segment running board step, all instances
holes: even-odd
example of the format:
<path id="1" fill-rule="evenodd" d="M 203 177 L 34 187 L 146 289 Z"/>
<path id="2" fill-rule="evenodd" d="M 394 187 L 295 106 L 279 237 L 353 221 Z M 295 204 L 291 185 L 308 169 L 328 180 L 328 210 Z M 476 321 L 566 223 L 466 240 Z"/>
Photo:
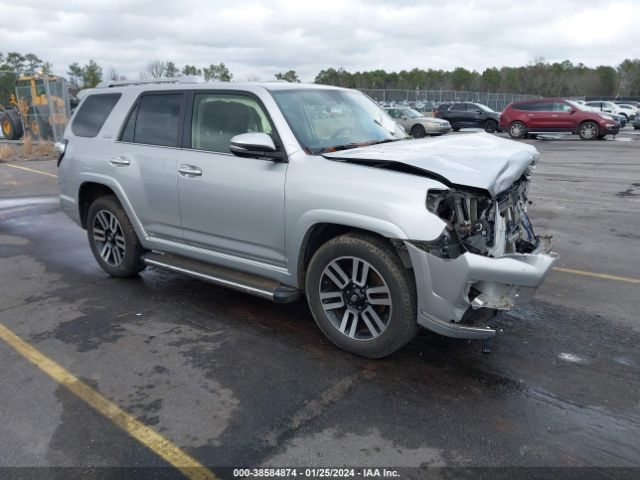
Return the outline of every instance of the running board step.
<path id="1" fill-rule="evenodd" d="M 282 284 L 277 281 L 205 263 L 195 260 L 171 254 L 166 254 L 154 252 L 149 252 L 142 257 L 145 264 L 185 274 L 189 276 L 271 300 L 277 303 L 289 303 L 297 300 L 300 296 L 300 290 Z"/>

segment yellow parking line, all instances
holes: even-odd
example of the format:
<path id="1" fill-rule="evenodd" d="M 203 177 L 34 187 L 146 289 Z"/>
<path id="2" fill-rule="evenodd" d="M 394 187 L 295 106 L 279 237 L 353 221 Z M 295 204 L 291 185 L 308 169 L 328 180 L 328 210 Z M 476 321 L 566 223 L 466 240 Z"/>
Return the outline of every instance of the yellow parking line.
<path id="1" fill-rule="evenodd" d="M 209 470 L 178 447 L 147 426 L 142 423 L 84 383 L 71 373 L 16 335 L 4 325 L 0 323 L 0 338 L 55 381 L 64 386 L 75 395 L 111 421 L 128 434 L 161 457 L 170 464 L 182 472 L 189 480 L 213 480 L 217 477 Z"/>
<path id="2" fill-rule="evenodd" d="M 6 163 L 3 163 L 3 165 L 10 167 L 19 169 L 27 171 L 34 173 L 36 173 L 55 178 L 57 178 L 57 175 L 39 170 L 33 169 L 26 167 L 18 165 L 14 165 Z"/>
<path id="3" fill-rule="evenodd" d="M 586 271 L 575 269 L 559 267 L 555 267 L 552 269 L 559 272 L 568 273 L 584 276 L 608 280 L 618 281 L 628 283 L 636 284 L 640 284 L 640 279 L 614 275 Z"/>

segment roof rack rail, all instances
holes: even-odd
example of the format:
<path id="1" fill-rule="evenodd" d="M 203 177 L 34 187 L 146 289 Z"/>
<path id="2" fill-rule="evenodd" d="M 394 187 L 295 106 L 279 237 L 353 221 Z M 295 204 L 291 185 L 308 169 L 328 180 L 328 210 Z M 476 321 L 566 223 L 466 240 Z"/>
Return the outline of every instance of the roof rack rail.
<path id="1" fill-rule="evenodd" d="M 110 88 L 115 87 L 130 86 L 154 84 L 165 84 L 188 83 L 203 83 L 206 81 L 200 76 L 181 76 L 183 77 L 162 78 L 147 80 L 108 80 L 99 83 L 95 88 Z"/>

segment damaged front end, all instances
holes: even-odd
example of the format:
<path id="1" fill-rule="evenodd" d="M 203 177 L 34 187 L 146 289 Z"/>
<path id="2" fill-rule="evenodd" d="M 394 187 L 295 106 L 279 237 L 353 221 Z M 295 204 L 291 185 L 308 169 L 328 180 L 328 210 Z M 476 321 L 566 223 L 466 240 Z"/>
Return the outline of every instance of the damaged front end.
<path id="1" fill-rule="evenodd" d="M 556 259 L 555 254 L 550 254 L 550 237 L 536 236 L 527 213 L 527 189 L 531 170 L 527 169 L 517 181 L 493 198 L 485 190 L 460 187 L 453 189 L 428 191 L 426 208 L 445 222 L 445 229 L 435 241 L 405 241 L 415 273 L 419 300 L 419 324 L 444 335 L 460 338 L 488 338 L 496 333 L 486 325 L 500 312 L 508 310 L 518 304 L 530 301 L 538 287 L 542 284 Z"/>

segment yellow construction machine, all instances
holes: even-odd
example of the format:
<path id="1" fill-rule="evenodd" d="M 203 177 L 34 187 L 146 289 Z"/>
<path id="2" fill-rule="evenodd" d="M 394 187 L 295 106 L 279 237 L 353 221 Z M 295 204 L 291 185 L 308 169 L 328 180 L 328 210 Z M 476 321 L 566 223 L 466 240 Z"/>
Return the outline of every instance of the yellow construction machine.
<path id="1" fill-rule="evenodd" d="M 57 96 L 52 96 L 48 90 L 48 85 L 58 80 L 56 76 L 25 75 L 18 78 L 16 84 L 16 91 L 10 95 L 9 103 L 4 107 L 0 104 L 0 129 L 5 139 L 14 140 L 20 139 L 26 133 L 36 138 L 45 139 L 52 139 L 54 125 L 66 125 L 65 107 L 64 100 Z"/>

